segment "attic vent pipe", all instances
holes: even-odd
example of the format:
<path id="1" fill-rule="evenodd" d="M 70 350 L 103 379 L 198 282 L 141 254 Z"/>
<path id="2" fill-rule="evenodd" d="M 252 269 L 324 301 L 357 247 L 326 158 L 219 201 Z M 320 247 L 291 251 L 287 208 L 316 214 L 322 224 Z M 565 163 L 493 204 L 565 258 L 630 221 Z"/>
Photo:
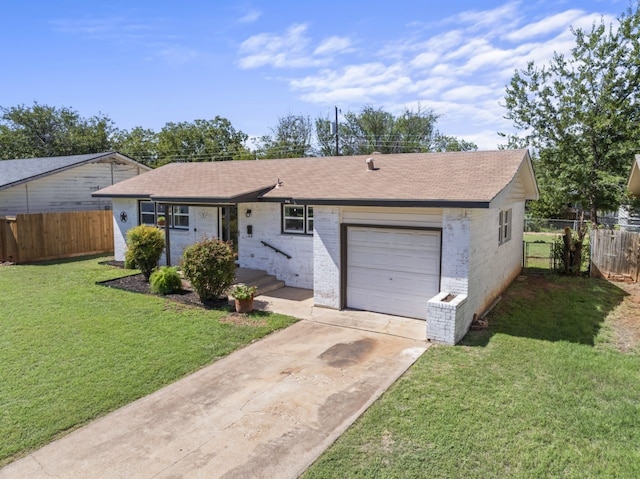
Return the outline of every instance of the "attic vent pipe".
<path id="1" fill-rule="evenodd" d="M 369 171 L 373 171 L 375 169 L 374 166 L 374 162 L 373 158 L 369 158 L 366 160 L 367 168 Z"/>

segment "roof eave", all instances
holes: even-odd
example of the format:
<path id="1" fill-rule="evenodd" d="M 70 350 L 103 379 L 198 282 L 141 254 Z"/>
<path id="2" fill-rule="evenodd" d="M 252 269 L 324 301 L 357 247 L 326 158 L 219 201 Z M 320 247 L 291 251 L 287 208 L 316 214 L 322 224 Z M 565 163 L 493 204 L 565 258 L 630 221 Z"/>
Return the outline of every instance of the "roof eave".
<path id="1" fill-rule="evenodd" d="M 309 205 L 346 206 L 392 207 L 397 207 L 456 208 L 490 208 L 490 201 L 482 200 L 455 200 L 433 199 L 339 199 L 313 198 L 262 198 L 261 201 L 268 202 L 275 202 L 289 204 Z"/>
<path id="2" fill-rule="evenodd" d="M 253 202 L 257 202 L 261 200 L 262 195 L 273 189 L 273 186 L 268 186 L 252 191 L 234 195 L 213 197 L 204 197 L 174 196 L 150 195 L 150 199 L 157 202 L 164 203 L 180 203 L 184 204 L 188 203 L 207 204 L 231 204 Z"/>

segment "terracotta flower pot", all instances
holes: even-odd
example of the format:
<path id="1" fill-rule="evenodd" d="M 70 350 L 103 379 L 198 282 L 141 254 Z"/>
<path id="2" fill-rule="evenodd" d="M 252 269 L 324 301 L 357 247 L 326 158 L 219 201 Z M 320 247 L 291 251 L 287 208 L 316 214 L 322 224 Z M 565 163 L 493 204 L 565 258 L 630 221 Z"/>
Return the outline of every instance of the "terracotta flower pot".
<path id="1" fill-rule="evenodd" d="M 254 309 L 254 300 L 252 296 L 250 299 L 238 300 L 240 299 L 235 299 L 235 306 L 236 312 L 241 313 L 249 313 L 253 311 Z"/>

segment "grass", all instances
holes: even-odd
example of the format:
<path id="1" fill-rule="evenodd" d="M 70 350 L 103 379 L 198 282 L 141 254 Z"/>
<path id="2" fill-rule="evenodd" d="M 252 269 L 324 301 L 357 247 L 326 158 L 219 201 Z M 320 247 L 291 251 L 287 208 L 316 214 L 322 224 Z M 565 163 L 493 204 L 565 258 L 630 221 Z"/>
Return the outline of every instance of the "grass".
<path id="1" fill-rule="evenodd" d="M 288 326 L 295 319 L 277 314 L 260 315 L 255 324 L 230 324 L 219 321 L 229 313 L 223 310 L 209 310 L 181 305 L 159 297 L 149 296 L 98 286 L 95 282 L 123 276 L 122 270 L 99 264 L 98 258 L 81 260 L 0 268 L 0 386 L 0 466 L 93 419 L 158 389 L 275 330 Z"/>
<path id="2" fill-rule="evenodd" d="M 305 473 L 304 478 L 355 477 L 372 478 L 441 477 L 521 478 L 555 477 L 574 478 L 605 477 L 640 478 L 640 349 L 622 354 L 611 339 L 617 326 L 613 319 L 629 299 L 621 289 L 603 280 L 545 276 L 514 283 L 491 314 L 489 331 L 470 333 L 458 347 L 433 346 Z"/>
<path id="3" fill-rule="evenodd" d="M 562 243 L 562 231 L 556 232 L 525 232 L 523 238 L 525 243 L 527 243 L 525 252 L 526 260 L 525 269 L 534 272 L 547 272 L 553 270 L 553 243 Z M 588 255 L 589 257 L 590 237 L 588 233 L 584 238 L 583 253 L 583 258 L 581 270 L 586 271 L 589 266 Z M 560 268 L 559 263 L 556 267 Z"/>

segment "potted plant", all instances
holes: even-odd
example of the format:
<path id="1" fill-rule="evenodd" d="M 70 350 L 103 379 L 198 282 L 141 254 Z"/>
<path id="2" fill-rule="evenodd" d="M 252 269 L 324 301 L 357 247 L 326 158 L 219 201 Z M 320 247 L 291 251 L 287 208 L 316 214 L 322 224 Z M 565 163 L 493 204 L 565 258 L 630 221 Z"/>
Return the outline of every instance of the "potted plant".
<path id="1" fill-rule="evenodd" d="M 230 295 L 235 299 L 235 304 L 236 312 L 241 313 L 247 313 L 253 311 L 254 307 L 254 295 L 257 289 L 257 286 L 248 286 L 240 284 L 240 285 L 235 286 Z"/>
<path id="2" fill-rule="evenodd" d="M 165 216 L 158 216 L 157 221 L 157 225 L 160 226 L 165 226 Z"/>

